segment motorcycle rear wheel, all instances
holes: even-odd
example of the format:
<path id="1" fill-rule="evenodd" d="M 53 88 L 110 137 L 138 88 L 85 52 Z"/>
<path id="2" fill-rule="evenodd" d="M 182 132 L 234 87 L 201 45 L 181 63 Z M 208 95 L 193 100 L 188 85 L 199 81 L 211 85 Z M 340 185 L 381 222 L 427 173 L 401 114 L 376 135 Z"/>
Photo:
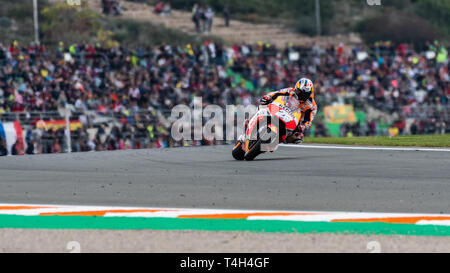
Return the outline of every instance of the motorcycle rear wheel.
<path id="1" fill-rule="evenodd" d="M 257 156 L 262 153 L 261 150 L 261 139 L 258 139 L 252 146 L 246 154 L 245 152 L 244 159 L 247 161 L 252 161 Z"/>

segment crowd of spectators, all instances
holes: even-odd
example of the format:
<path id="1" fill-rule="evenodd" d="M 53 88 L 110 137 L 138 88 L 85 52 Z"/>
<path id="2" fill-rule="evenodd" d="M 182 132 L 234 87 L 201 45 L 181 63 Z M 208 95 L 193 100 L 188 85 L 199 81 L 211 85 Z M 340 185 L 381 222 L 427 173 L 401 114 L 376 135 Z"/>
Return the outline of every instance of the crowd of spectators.
<path id="1" fill-rule="evenodd" d="M 366 123 L 356 122 L 352 123 L 346 122 L 342 123 L 340 127 L 340 133 L 339 135 L 344 137 L 349 136 L 356 136 L 354 137 L 363 136 L 376 136 L 378 131 L 378 121 L 374 119 L 372 119 L 365 122 Z"/>
<path id="2" fill-rule="evenodd" d="M 182 142 L 175 142 L 170 137 L 167 128 L 158 122 L 154 123 L 147 123 L 140 122 L 133 124 L 121 124 L 117 125 L 101 124 L 95 127 L 93 132 L 86 127 L 79 128 L 71 132 L 71 149 L 73 152 L 94 151 L 117 150 L 149 148 L 153 148 L 176 147 L 185 144 Z M 26 132 L 25 140 L 27 145 L 26 154 L 47 153 L 59 153 L 67 151 L 67 139 L 63 128 L 55 129 L 37 129 L 31 126 Z"/>
<path id="3" fill-rule="evenodd" d="M 301 77 L 313 78 L 316 89 L 315 97 L 320 107 L 333 104 L 353 104 L 357 110 L 370 107 L 393 117 L 398 122 L 407 118 L 414 119 L 413 125 L 401 132 L 422 133 L 449 132 L 450 123 L 449 116 L 450 81 L 448 56 L 445 48 L 434 43 L 418 51 L 405 44 L 397 46 L 385 43 L 347 48 L 342 45 L 324 48 L 287 45 L 282 51 L 267 43 L 259 43 L 254 45 L 238 44 L 228 48 L 214 42 L 206 41 L 199 45 L 174 45 L 164 44 L 153 47 L 128 48 L 124 47 L 107 48 L 100 45 L 81 44 L 66 45 L 62 43 L 54 50 L 38 44 L 20 45 L 15 41 L 8 46 L 0 44 L 0 112 L 37 112 L 56 111 L 65 103 L 73 104 L 77 112 L 93 111 L 99 115 L 120 114 L 120 125 L 115 129 L 103 134 L 99 126 L 96 138 L 88 138 L 87 127 L 74 133 L 73 150 L 97 150 L 179 145 L 184 143 L 172 143 L 167 132 L 168 126 L 159 123 L 153 119 L 141 120 L 135 118 L 135 114 L 141 111 L 155 111 L 166 113 L 177 104 L 192 105 L 194 96 L 202 96 L 204 104 L 215 104 L 223 106 L 231 104 L 258 104 L 259 97 L 266 92 L 290 86 Z M 62 133 L 57 131 L 34 133 L 32 128 L 26 143 L 40 143 L 40 152 L 56 152 L 62 150 Z M 349 129 L 360 135 L 375 135 L 378 131 L 371 129 L 377 121 L 369 121 L 361 127 L 370 129 L 344 128 L 344 136 Z M 166 133 L 152 133 L 150 128 L 164 128 Z M 316 135 L 327 135 L 322 123 Z M 52 139 L 51 144 L 43 144 L 39 139 Z M 402 127 L 402 121 L 392 125 Z"/>

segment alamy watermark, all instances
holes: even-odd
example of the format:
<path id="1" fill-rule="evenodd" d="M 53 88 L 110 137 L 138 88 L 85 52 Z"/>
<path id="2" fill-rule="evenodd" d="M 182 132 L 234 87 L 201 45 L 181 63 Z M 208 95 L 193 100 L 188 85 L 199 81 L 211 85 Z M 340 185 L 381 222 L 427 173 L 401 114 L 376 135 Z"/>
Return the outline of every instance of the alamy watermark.
<path id="1" fill-rule="evenodd" d="M 269 146 L 263 145 L 262 150 L 264 150 L 266 146 L 268 150 L 277 145 L 279 140 L 279 134 L 271 132 L 279 127 L 279 120 L 281 119 L 293 121 L 293 117 L 287 116 L 289 109 L 281 109 L 274 118 L 269 110 L 268 106 L 242 105 L 227 105 L 224 107 L 217 105 L 208 105 L 203 108 L 202 97 L 195 97 L 193 101 L 192 107 L 185 105 L 177 105 L 171 109 L 171 119 L 173 122 L 171 129 L 171 136 L 174 141 L 191 140 L 206 140 L 211 141 L 215 140 L 224 141 L 233 141 L 241 136 L 245 136 L 251 140 L 260 140 Z M 246 128 L 250 128 L 247 136 L 245 133 Z"/>
<path id="2" fill-rule="evenodd" d="M 380 253 L 382 252 L 381 248 L 381 244 L 377 241 L 371 241 L 367 243 L 366 248 L 366 249 L 370 251 L 370 253 Z"/>
<path id="3" fill-rule="evenodd" d="M 81 253 L 81 244 L 77 241 L 71 241 L 67 243 L 66 248 L 69 252 L 70 253 Z"/>
<path id="4" fill-rule="evenodd" d="M 254 105 L 228 105 L 224 108 L 218 105 L 208 105 L 202 108 L 202 97 L 195 97 L 193 101 L 193 108 L 186 105 L 177 105 L 171 109 L 171 119 L 176 121 L 172 124 L 171 135 L 175 141 L 186 140 L 200 140 L 205 139 L 210 141 L 215 140 L 224 140 L 231 141 L 244 133 L 244 121 L 253 115 L 257 111 L 258 107 Z"/>

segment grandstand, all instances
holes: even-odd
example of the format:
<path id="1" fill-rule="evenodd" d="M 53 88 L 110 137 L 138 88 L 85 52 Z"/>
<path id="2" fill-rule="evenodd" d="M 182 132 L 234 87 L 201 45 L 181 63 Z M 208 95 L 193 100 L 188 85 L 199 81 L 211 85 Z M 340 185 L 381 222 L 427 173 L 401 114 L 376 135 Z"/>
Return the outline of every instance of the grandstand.
<path id="1" fill-rule="evenodd" d="M 24 126 L 25 149 L 32 153 L 69 150 L 63 136 L 64 127 L 54 128 L 38 127 L 47 121 L 64 120 L 65 116 L 59 114 L 66 103 L 72 105 L 73 119 L 81 123 L 72 136 L 73 151 L 178 146 L 183 144 L 171 142 L 168 132 L 171 122 L 159 122 L 157 117 L 169 117 L 171 107 L 178 104 L 191 104 L 193 96 L 202 96 L 207 103 L 224 106 L 230 104 L 256 104 L 261 94 L 287 86 L 303 75 L 311 77 L 317 86 L 316 98 L 322 111 L 311 132 L 312 135 L 356 136 L 449 133 L 448 74 L 446 66 L 436 58 L 428 59 L 429 54 L 440 54 L 431 50 L 420 52 L 407 48 L 388 46 L 355 47 L 351 52 L 344 52 L 342 48 L 331 46 L 325 49 L 318 48 L 290 47 L 282 50 L 262 45 L 237 44 L 229 48 L 209 42 L 194 48 L 169 45 L 147 49 L 107 48 L 83 44 L 71 45 L 54 53 L 32 45 L 21 46 L 17 44 L 1 48 L 3 70 L 1 116 L 2 122 L 18 121 Z M 351 106 L 357 118 L 336 122 L 323 115 L 323 110 L 333 105 Z M 58 148 L 43 148 L 42 136 Z M 99 125 L 107 127 L 98 132 Z M 292 59 L 292 55 L 299 55 L 299 59 Z M 26 149 L 30 145 L 35 145 L 34 149 Z M 78 138 L 79 135 L 91 136 Z"/>

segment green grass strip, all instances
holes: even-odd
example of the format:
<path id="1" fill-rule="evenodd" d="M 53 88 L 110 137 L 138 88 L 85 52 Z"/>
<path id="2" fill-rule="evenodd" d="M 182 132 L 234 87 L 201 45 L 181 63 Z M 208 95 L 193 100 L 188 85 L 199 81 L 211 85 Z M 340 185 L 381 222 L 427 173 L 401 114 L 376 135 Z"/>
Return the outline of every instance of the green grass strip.
<path id="1" fill-rule="evenodd" d="M 179 230 L 233 231 L 270 232 L 301 233 L 340 233 L 357 234 L 406 235 L 437 236 L 450 236 L 450 226 L 402 224 L 377 223 L 309 222 L 270 220 L 221 219 L 188 219 L 166 218 L 128 217 L 107 217 L 85 216 L 30 216 L 8 215 L 0 215 L 0 228 L 22 228 L 45 229 L 126 229 Z"/>
<path id="2" fill-rule="evenodd" d="M 315 137 L 304 138 L 304 143 L 332 144 L 355 145 L 383 146 L 402 146 L 425 147 L 450 147 L 450 134 L 443 135 L 413 135 L 409 136 L 385 137 L 331 137 L 327 138 L 319 137 L 315 138 Z"/>

